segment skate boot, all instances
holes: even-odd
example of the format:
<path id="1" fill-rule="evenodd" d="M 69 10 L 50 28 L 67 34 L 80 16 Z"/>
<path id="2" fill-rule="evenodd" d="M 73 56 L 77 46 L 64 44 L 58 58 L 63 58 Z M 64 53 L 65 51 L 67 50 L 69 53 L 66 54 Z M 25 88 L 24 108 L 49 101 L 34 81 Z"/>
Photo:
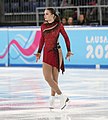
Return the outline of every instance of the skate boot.
<path id="1" fill-rule="evenodd" d="M 49 99 L 49 107 L 50 109 L 54 109 L 55 96 L 51 96 Z"/>
<path id="2" fill-rule="evenodd" d="M 61 110 L 65 108 L 67 104 L 68 101 L 69 103 L 69 98 L 65 96 L 62 94 L 60 96 L 60 104 Z"/>

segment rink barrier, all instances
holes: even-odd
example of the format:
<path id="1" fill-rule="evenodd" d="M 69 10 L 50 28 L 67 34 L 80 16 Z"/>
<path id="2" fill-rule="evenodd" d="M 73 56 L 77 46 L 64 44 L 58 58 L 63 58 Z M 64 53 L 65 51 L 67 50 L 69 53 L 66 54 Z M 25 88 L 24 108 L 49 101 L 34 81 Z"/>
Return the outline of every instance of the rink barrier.
<path id="1" fill-rule="evenodd" d="M 70 62 L 69 61 L 64 59 L 66 69 L 67 68 L 94 68 L 98 69 L 103 68 L 105 69 L 108 68 L 108 27 L 96 27 L 82 26 L 84 27 L 78 26 L 65 26 L 65 29 L 70 39 L 71 45 L 71 49 L 74 54 L 74 56 L 72 56 Z M 4 66 L 9 67 L 7 66 L 15 67 L 13 66 L 20 67 L 20 66 L 27 67 L 42 67 L 42 56 L 38 63 L 36 63 L 36 59 L 34 55 L 37 51 L 39 43 L 40 38 L 41 36 L 40 27 L 10 27 L 6 28 L 0 28 L 0 66 Z M 63 53 L 63 57 L 65 58 L 67 51 L 65 43 L 63 38 L 60 34 L 59 41 L 62 48 Z"/>

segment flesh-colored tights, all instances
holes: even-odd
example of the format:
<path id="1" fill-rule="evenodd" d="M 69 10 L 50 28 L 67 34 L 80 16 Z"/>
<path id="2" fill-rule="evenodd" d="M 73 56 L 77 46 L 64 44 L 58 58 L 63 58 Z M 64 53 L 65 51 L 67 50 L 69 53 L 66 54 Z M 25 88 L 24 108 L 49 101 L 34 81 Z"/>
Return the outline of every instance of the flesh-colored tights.
<path id="1" fill-rule="evenodd" d="M 51 88 L 51 95 L 54 96 L 55 96 L 56 92 L 58 95 L 62 94 L 62 93 L 58 85 L 58 77 L 59 73 L 57 68 L 56 67 L 52 67 L 52 66 L 46 63 L 43 63 L 43 74 L 45 79 Z M 60 61 L 60 65 L 61 67 L 62 59 L 62 53 L 61 49 L 57 50 L 59 51 L 59 61 L 60 59 L 59 63 Z"/>

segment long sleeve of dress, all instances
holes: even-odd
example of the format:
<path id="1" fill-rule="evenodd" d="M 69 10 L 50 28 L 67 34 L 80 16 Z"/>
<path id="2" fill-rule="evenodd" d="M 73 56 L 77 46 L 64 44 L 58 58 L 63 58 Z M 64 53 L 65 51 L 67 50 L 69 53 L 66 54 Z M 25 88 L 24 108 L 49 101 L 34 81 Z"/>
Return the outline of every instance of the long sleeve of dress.
<path id="1" fill-rule="evenodd" d="M 42 26 L 41 28 L 41 36 L 39 45 L 38 52 L 39 53 L 41 53 L 44 43 L 44 39 L 42 30 Z"/>
<path id="2" fill-rule="evenodd" d="M 61 24 L 60 29 L 60 31 L 64 38 L 66 44 L 67 50 L 67 51 L 71 51 L 70 46 L 70 41 L 68 36 L 64 28 L 63 24 Z"/>

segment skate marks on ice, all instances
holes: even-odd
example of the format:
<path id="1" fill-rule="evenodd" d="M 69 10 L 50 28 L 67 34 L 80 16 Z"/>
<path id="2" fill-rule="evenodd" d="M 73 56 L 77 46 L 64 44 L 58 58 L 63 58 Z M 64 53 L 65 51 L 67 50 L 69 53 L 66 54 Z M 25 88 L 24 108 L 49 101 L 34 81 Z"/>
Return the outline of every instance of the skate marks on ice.
<path id="1" fill-rule="evenodd" d="M 49 93 L 50 90 L 48 86 L 43 78 L 42 73 L 42 69 L 38 68 L 0 68 L 0 119 L 5 120 L 108 120 L 108 70 L 104 70 L 74 69 L 66 69 L 66 71 L 64 75 L 60 75 L 59 79 L 60 85 L 61 88 L 66 95 L 69 96 L 70 100 L 69 105 L 65 110 L 59 110 L 58 107 L 54 110 L 50 111 L 47 107 L 48 107 L 48 103 Z M 58 101 L 57 99 L 57 103 L 58 105 Z"/>
<path id="2" fill-rule="evenodd" d="M 51 111 L 47 109 L 40 109 L 38 110 L 23 110 L 17 111 L 19 110 L 15 111 L 17 110 L 13 111 L 9 111 L 1 112 L 0 115 L 0 119 L 5 120 L 108 120 L 107 111 L 106 113 L 103 111 L 86 110 L 82 109 L 65 110 L 56 110 L 58 109 Z"/>

